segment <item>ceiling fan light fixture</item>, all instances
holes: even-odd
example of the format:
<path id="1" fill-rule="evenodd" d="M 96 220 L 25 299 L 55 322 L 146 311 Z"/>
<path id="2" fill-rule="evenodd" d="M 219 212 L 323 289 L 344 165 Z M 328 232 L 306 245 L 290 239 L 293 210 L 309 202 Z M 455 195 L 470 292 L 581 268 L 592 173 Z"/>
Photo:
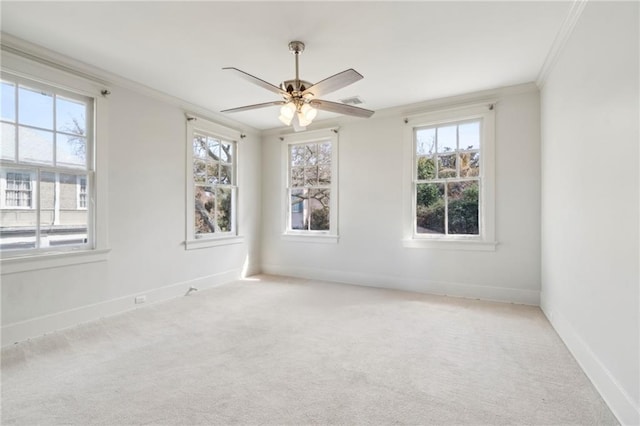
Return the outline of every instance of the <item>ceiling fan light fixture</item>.
<path id="1" fill-rule="evenodd" d="M 296 107 L 294 103 L 292 102 L 288 102 L 281 107 L 280 112 L 279 120 L 284 124 L 288 126 L 290 125 L 296 111 Z"/>
<path id="2" fill-rule="evenodd" d="M 301 107 L 300 113 L 301 112 L 305 119 L 309 121 L 310 124 L 312 120 L 313 121 L 317 115 L 317 109 L 313 108 L 310 104 L 306 103 Z"/>
<path id="3" fill-rule="evenodd" d="M 300 112 L 297 113 L 298 122 L 300 126 L 305 127 L 311 124 L 312 120 L 309 119 L 305 117 L 304 113 Z"/>

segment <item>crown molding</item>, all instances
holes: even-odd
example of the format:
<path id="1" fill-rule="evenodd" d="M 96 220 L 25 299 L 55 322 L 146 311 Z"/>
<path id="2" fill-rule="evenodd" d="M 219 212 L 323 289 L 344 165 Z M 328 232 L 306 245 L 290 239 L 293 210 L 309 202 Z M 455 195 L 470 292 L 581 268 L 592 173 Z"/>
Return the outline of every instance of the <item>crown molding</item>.
<path id="1" fill-rule="evenodd" d="M 241 132 L 259 135 L 261 131 L 243 123 L 236 121 L 198 105 L 193 104 L 185 100 L 152 88 L 138 82 L 53 51 L 46 48 L 26 41 L 6 33 L 0 32 L 0 49 L 4 52 L 18 56 L 90 81 L 106 86 L 118 86 L 148 97 L 177 107 L 189 112 L 198 114 L 202 117 L 233 128 Z"/>
<path id="2" fill-rule="evenodd" d="M 536 83 L 539 88 L 542 88 L 558 59 L 562 50 L 567 43 L 586 5 L 588 0 L 574 0 L 565 19 L 562 24 L 558 32 L 536 79 Z"/>

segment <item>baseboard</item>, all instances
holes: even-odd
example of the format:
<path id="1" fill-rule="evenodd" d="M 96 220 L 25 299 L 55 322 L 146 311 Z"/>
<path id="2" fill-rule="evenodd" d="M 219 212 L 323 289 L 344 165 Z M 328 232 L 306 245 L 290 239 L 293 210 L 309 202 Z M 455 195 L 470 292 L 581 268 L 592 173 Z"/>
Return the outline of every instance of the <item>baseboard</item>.
<path id="1" fill-rule="evenodd" d="M 420 279 L 376 275 L 370 274 L 325 269 L 263 264 L 261 270 L 266 274 L 290 276 L 300 278 L 322 280 L 370 287 L 401 290 L 421 293 L 468 298 L 538 306 L 540 301 L 538 291 L 486 286 L 465 283 L 437 282 Z"/>
<path id="2" fill-rule="evenodd" d="M 101 318 L 113 315 L 162 301 L 182 296 L 186 294 L 190 287 L 194 287 L 200 290 L 213 287 L 237 280 L 241 277 L 241 269 L 231 270 L 169 285 L 162 287 L 105 301 L 39 317 L 1 326 L 1 337 L 2 347 L 32 338 Z M 145 304 L 136 305 L 134 301 L 135 297 L 143 294 L 147 297 Z"/>
<path id="3" fill-rule="evenodd" d="M 615 378 L 588 345 L 584 342 L 571 323 L 559 312 L 550 307 L 544 297 L 541 306 L 543 312 L 580 366 L 607 404 L 622 425 L 640 425 L 640 408 L 621 386 Z"/>

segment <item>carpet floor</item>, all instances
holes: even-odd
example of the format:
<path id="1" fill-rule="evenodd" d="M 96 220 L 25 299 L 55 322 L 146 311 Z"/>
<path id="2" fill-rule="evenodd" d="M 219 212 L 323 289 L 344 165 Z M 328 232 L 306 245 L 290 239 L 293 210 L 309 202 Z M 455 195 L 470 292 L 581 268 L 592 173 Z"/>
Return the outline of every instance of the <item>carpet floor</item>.
<path id="1" fill-rule="evenodd" d="M 333 424 L 350 425 L 427 424 L 448 425 L 455 424 L 606 425 L 618 423 L 541 312 L 535 307 L 461 299 L 272 276 L 258 276 L 138 309 L 10 346 L 2 350 L 2 425 L 212 425 Z"/>

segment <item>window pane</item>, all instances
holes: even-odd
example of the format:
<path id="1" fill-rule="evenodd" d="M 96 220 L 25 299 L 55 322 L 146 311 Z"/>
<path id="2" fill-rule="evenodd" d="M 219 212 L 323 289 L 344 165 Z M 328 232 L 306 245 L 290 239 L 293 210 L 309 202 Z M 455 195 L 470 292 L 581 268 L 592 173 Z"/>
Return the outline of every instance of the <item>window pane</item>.
<path id="1" fill-rule="evenodd" d="M 434 153 L 435 149 L 435 128 L 429 129 L 421 129 L 416 131 L 416 153 L 419 155 L 428 155 Z"/>
<path id="2" fill-rule="evenodd" d="M 1 112 L 0 114 L 2 119 L 8 121 L 15 122 L 15 85 L 11 83 L 6 82 L 2 82 L 0 88 L 1 106 L 0 104 Z"/>
<path id="3" fill-rule="evenodd" d="M 232 166 L 228 165 L 220 165 L 220 183 L 223 184 L 228 185 L 232 184 Z"/>
<path id="4" fill-rule="evenodd" d="M 50 165 L 53 165 L 53 133 L 48 131 L 38 130 L 23 127 L 19 127 L 19 161 L 42 163 Z"/>
<path id="5" fill-rule="evenodd" d="M 217 188 L 216 192 L 217 196 L 217 203 L 216 222 L 219 232 L 230 232 L 232 224 L 232 210 L 231 206 L 232 202 L 232 192 L 231 188 Z"/>
<path id="6" fill-rule="evenodd" d="M 465 182 L 460 182 L 448 183 L 448 234 L 471 234 L 475 235 L 479 234 L 478 207 L 479 190 L 477 181 L 469 181 Z"/>
<path id="7" fill-rule="evenodd" d="M 219 160 L 220 158 L 220 141 L 217 139 L 210 137 L 207 138 L 207 143 L 209 154 L 210 157 L 215 160 Z"/>
<path id="8" fill-rule="evenodd" d="M 233 145 L 228 143 L 227 143 L 222 142 L 220 146 L 220 157 L 221 161 L 226 163 L 230 163 L 232 162 L 233 154 Z"/>
<path id="9" fill-rule="evenodd" d="M 476 150 L 480 148 L 480 122 L 473 122 L 460 125 L 458 130 L 459 134 L 459 150 L 469 150 L 476 149 Z"/>
<path id="10" fill-rule="evenodd" d="M 452 154 L 448 155 L 438 155 L 438 178 L 445 178 L 456 177 L 456 154 Z"/>
<path id="11" fill-rule="evenodd" d="M 59 166 L 83 168 L 86 168 L 86 138 L 80 136 L 76 136 L 57 134 L 56 153 L 56 164 Z"/>
<path id="12" fill-rule="evenodd" d="M 317 185 L 318 177 L 318 167 L 312 166 L 310 167 L 305 167 L 305 177 L 304 175 L 305 183 L 304 181 L 305 186 L 315 186 Z"/>
<path id="13" fill-rule="evenodd" d="M 321 185 L 330 185 L 331 183 L 331 166 L 329 165 L 320 165 L 318 168 L 318 184 Z"/>
<path id="14" fill-rule="evenodd" d="M 2 142 L 0 147 L 1 151 L 1 158 L 12 161 L 16 161 L 15 154 L 15 125 L 4 123 L 0 123 L 1 127 L 1 132 Z"/>
<path id="15" fill-rule="evenodd" d="M 204 159 L 208 157 L 206 138 L 207 137 L 203 135 L 195 134 L 193 140 L 193 156 L 197 158 Z"/>
<path id="16" fill-rule="evenodd" d="M 300 145 L 291 145 L 290 148 L 290 160 L 291 166 L 302 166 L 304 163 L 304 153 L 305 149 L 304 146 Z"/>
<path id="17" fill-rule="evenodd" d="M 28 125 L 53 130 L 53 95 L 45 93 L 38 90 L 19 87 L 19 120 L 20 124 Z"/>
<path id="18" fill-rule="evenodd" d="M 56 97 L 56 129 L 62 132 L 85 136 L 86 134 L 86 106 L 84 103 L 74 100 Z"/>
<path id="19" fill-rule="evenodd" d="M 200 186 L 196 186 L 195 191 L 195 234 L 206 234 L 215 232 L 215 193 L 211 188 Z"/>
<path id="20" fill-rule="evenodd" d="M 305 165 L 316 165 L 318 162 L 317 147 L 319 146 L 316 144 L 307 144 L 305 145 L 304 146 L 305 150 L 304 151 L 304 155 Z"/>
<path id="21" fill-rule="evenodd" d="M 417 233 L 445 234 L 445 211 L 444 184 L 438 183 L 426 183 L 424 184 L 417 184 L 416 197 L 416 227 Z"/>
<path id="22" fill-rule="evenodd" d="M 330 163 L 331 161 L 332 150 L 331 143 L 323 143 L 318 145 L 318 162 L 319 164 L 323 164 Z"/>
<path id="23" fill-rule="evenodd" d="M 56 182 L 56 177 L 55 173 L 41 172 L 40 175 L 39 200 L 41 213 L 40 214 L 40 223 L 45 231 L 48 226 L 52 226 L 57 222 L 59 222 L 59 217 L 55 218 L 55 204 L 56 192 L 55 188 Z"/>
<path id="24" fill-rule="evenodd" d="M 207 178 L 207 167 L 205 162 L 200 160 L 195 159 L 193 163 L 193 175 L 194 183 L 205 183 Z"/>
<path id="25" fill-rule="evenodd" d="M 434 160 L 430 157 L 419 157 L 417 163 L 417 179 L 420 180 L 434 179 L 436 176 L 436 169 Z"/>
<path id="26" fill-rule="evenodd" d="M 480 152 L 471 152 L 467 153 L 460 153 L 460 177 L 475 177 L 479 176 L 480 168 Z"/>
<path id="27" fill-rule="evenodd" d="M 206 163 L 206 172 L 207 176 L 206 181 L 209 184 L 216 184 L 220 183 L 220 179 L 219 175 L 220 171 L 220 166 L 215 162 L 211 163 Z"/>
<path id="28" fill-rule="evenodd" d="M 3 195 L 4 199 L 5 208 L 0 210 L 0 250 L 15 250 L 36 248 L 36 227 L 37 215 L 33 198 L 33 185 L 32 178 L 34 174 L 27 170 L 19 170 L 1 169 L 0 173 L 6 181 L 6 188 Z"/>
<path id="29" fill-rule="evenodd" d="M 294 187 L 300 187 L 304 186 L 304 167 L 295 167 L 291 169 L 291 186 Z"/>
<path id="30" fill-rule="evenodd" d="M 452 126 L 440 127 L 437 130 L 437 149 L 438 153 L 442 153 L 454 151 L 457 149 L 456 136 L 456 125 Z"/>
<path id="31" fill-rule="evenodd" d="M 330 189 L 311 189 L 309 192 L 310 223 L 310 230 L 321 230 L 328 231 L 330 228 Z"/>
<path id="32" fill-rule="evenodd" d="M 41 176 L 39 196 L 40 210 L 40 247 L 44 248 L 49 247 L 77 245 L 85 244 L 87 237 L 87 210 L 78 208 L 77 202 L 79 189 L 77 176 L 69 174 L 56 174 L 42 171 Z M 56 209 L 56 197 L 60 198 Z"/>
<path id="33" fill-rule="evenodd" d="M 301 189 L 294 189 L 290 191 L 291 196 L 290 200 L 291 206 L 291 229 L 298 230 L 307 230 L 307 221 L 305 217 L 308 209 L 307 190 Z"/>

